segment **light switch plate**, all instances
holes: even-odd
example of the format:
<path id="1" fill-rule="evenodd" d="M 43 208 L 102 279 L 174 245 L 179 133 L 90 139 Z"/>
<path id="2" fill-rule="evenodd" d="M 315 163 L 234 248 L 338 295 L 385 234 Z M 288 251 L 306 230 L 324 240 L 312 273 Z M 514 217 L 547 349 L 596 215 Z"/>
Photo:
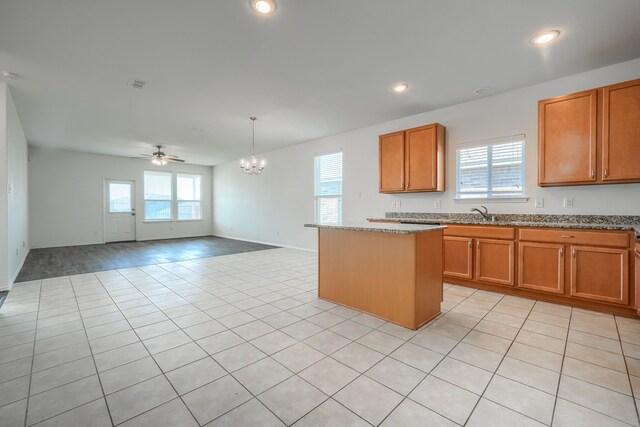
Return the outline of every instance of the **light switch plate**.
<path id="1" fill-rule="evenodd" d="M 535 201 L 535 208 L 543 208 L 544 206 L 544 198 L 536 198 Z"/>
<path id="2" fill-rule="evenodd" d="M 441 209 L 442 207 L 442 205 L 441 200 L 435 200 L 434 203 L 434 208 L 437 209 Z"/>

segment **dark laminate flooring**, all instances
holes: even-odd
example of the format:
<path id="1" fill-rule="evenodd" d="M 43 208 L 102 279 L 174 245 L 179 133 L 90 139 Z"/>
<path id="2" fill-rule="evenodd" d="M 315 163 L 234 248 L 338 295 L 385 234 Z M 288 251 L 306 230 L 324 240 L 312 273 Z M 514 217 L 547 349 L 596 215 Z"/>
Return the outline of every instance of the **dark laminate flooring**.
<path id="1" fill-rule="evenodd" d="M 277 248 L 273 246 L 212 236 L 204 237 L 172 239 L 136 242 L 128 242 L 36 249 L 31 250 L 15 282 L 21 282 L 61 276 L 148 265 L 169 262 L 174 262 L 207 257 L 225 255 Z"/>

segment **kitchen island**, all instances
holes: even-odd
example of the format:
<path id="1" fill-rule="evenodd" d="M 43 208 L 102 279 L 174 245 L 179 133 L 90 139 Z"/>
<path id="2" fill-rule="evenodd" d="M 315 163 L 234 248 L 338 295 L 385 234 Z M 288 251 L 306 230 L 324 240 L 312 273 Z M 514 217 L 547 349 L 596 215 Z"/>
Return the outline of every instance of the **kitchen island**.
<path id="1" fill-rule="evenodd" d="M 319 279 L 318 288 L 319 298 L 361 311 L 414 330 L 439 315 L 442 298 L 442 247 L 444 226 L 434 225 L 375 223 L 332 223 L 328 224 L 308 224 L 304 226 L 318 228 Z"/>

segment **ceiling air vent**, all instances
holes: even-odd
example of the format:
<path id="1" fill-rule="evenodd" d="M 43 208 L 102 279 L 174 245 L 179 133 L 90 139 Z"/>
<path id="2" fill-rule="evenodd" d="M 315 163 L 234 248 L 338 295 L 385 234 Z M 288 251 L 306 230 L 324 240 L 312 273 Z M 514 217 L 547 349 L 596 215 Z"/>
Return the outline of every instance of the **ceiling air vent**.
<path id="1" fill-rule="evenodd" d="M 148 83 L 149 82 L 138 79 L 132 78 L 127 82 L 127 86 L 130 87 L 137 89 L 143 89 Z"/>

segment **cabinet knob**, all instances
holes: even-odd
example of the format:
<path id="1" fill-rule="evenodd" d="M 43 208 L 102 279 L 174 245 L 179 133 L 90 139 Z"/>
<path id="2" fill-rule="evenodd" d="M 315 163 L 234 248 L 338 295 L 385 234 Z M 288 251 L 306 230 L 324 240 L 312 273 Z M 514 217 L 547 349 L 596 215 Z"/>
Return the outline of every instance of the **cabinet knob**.
<path id="1" fill-rule="evenodd" d="M 604 171 L 604 178 L 607 178 L 608 176 L 608 169 L 605 168 Z"/>
<path id="2" fill-rule="evenodd" d="M 575 247 L 572 251 L 572 255 L 575 259 L 576 255 L 576 251 Z"/>
<path id="3" fill-rule="evenodd" d="M 564 255 L 564 249 L 562 246 L 560 249 L 560 256 L 563 257 Z"/>
<path id="4" fill-rule="evenodd" d="M 591 170 L 591 177 L 592 179 L 595 178 L 595 171 L 593 170 Z"/>
<path id="5" fill-rule="evenodd" d="M 480 243 L 478 240 L 477 245 L 477 249 L 480 249 Z"/>
<path id="6" fill-rule="evenodd" d="M 468 247 L 471 248 L 472 244 L 472 243 L 470 240 L 468 243 Z"/>

